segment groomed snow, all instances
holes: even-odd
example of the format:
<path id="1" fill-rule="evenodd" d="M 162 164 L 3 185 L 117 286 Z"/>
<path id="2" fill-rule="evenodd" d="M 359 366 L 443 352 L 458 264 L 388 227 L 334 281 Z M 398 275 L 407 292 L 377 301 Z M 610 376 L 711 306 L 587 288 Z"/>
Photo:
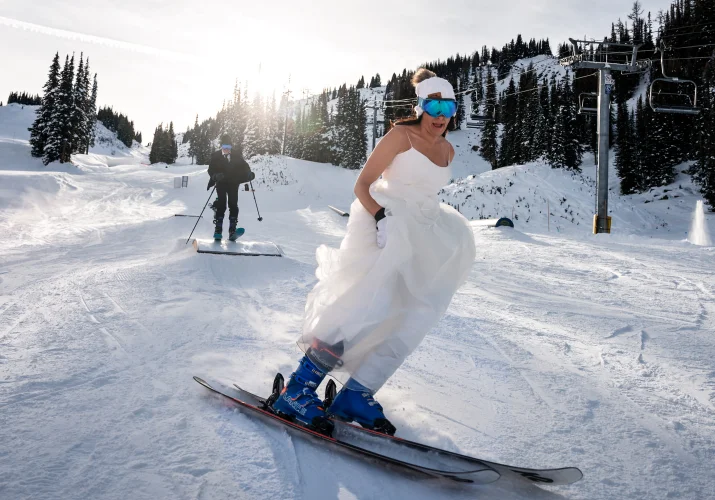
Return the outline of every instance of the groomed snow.
<path id="1" fill-rule="evenodd" d="M 347 223 L 327 206 L 348 208 L 357 172 L 283 157 L 253 159 L 255 194 L 263 221 L 259 223 L 252 193 L 238 193 L 245 239 L 276 242 L 285 252 L 284 258 L 199 255 L 185 243 L 195 220 L 173 214 L 199 214 L 207 199 L 205 166 L 146 166 L 145 152 L 104 149 L 72 158 L 74 165 L 43 165 L 30 157 L 26 131 L 32 109 L 0 107 L 0 368 L 0 498 L 122 499 L 385 498 L 613 499 L 712 498 L 715 487 L 715 248 L 692 245 L 685 240 L 698 194 L 685 173 L 673 185 L 629 198 L 612 195 L 613 234 L 593 236 L 591 230 L 595 168 L 587 161 L 582 175 L 574 176 L 536 163 L 491 172 L 470 148 L 475 131 L 455 132 L 449 138 L 459 147 L 454 183 L 440 195 L 470 217 L 517 215 L 515 229 L 474 227 L 478 255 L 467 284 L 456 294 L 446 316 L 377 396 L 402 437 L 493 460 L 524 466 L 579 466 L 586 477 L 572 486 L 551 488 L 504 481 L 477 487 L 447 485 L 419 479 L 329 450 L 237 411 L 192 381 L 192 374 L 237 382 L 252 392 L 267 394 L 276 370 L 288 375 L 301 357 L 296 346 L 305 298 L 315 281 L 315 248 L 322 243 L 338 246 Z M 205 212 L 194 236 L 211 235 L 210 213 Z M 175 176 L 189 175 L 189 188 L 173 189 Z M 711 235 L 715 233 L 712 213 L 705 216 Z M 545 212 L 547 200 L 553 215 L 549 224 Z"/>

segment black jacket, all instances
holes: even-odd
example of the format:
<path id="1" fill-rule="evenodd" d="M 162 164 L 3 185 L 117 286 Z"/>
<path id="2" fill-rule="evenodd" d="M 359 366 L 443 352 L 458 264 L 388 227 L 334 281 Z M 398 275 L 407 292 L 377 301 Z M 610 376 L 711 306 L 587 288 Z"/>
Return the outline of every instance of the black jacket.
<path id="1" fill-rule="evenodd" d="M 240 153 L 236 150 L 232 151 L 230 163 L 226 158 L 220 149 L 212 154 L 209 164 L 208 173 L 210 178 L 207 190 L 215 184 L 214 175 L 222 172 L 224 176 L 221 183 L 227 185 L 236 185 L 253 180 L 256 176 L 251 170 L 249 166 Z"/>

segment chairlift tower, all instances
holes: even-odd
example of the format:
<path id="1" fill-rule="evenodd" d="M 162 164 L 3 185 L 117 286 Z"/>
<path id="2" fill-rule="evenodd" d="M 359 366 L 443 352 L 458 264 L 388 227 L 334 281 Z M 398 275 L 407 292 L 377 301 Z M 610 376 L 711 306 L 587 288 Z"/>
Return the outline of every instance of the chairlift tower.
<path id="1" fill-rule="evenodd" d="M 610 95 L 613 90 L 614 84 L 612 72 L 617 71 L 629 73 L 642 72 L 650 67 L 651 60 L 637 61 L 637 52 L 641 44 L 633 44 L 613 43 L 606 40 L 601 41 L 589 40 L 576 40 L 570 38 L 575 54 L 564 58 L 559 61 L 562 66 L 578 69 L 596 69 L 599 73 L 599 88 L 597 96 L 597 104 L 598 164 L 596 212 L 594 216 L 593 233 L 610 233 L 611 219 L 608 215 L 608 171 L 609 149 L 610 115 Z M 616 56 L 609 57 L 608 51 L 612 47 L 629 50 L 630 58 L 620 58 L 622 62 L 618 62 Z M 624 51 L 617 53 L 622 55 Z"/>

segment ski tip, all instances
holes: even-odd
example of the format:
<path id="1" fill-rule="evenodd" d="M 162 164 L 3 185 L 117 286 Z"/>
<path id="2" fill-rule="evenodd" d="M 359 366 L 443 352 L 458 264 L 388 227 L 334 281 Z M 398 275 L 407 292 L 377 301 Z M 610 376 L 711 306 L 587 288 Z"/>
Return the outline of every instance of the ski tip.
<path id="1" fill-rule="evenodd" d="M 193 379 L 198 383 L 202 385 L 207 388 L 212 389 L 212 388 L 208 382 L 197 376 L 193 376 Z"/>

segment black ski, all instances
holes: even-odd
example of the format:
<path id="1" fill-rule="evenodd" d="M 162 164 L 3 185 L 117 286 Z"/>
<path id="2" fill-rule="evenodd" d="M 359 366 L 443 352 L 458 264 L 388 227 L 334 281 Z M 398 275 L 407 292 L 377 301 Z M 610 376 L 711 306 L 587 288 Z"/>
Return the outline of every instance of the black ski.
<path id="1" fill-rule="evenodd" d="M 267 409 L 264 399 L 237 387 L 233 388 L 216 381 L 209 382 L 194 375 L 194 380 L 208 389 L 236 403 L 240 408 L 249 410 L 266 421 L 281 425 L 315 439 L 360 456 L 436 478 L 443 478 L 462 483 L 484 484 L 496 481 L 500 477 L 499 473 L 482 462 L 468 457 L 456 459 L 450 454 L 434 449 L 420 449 L 409 446 L 392 447 L 392 449 L 386 449 L 383 437 L 377 433 L 365 432 L 361 429 L 351 425 L 337 422 L 331 437 L 320 433 L 296 422 L 284 419 Z M 392 452 L 389 456 L 385 452 Z"/>
<path id="2" fill-rule="evenodd" d="M 462 459 L 472 462 L 476 461 L 490 467 L 503 476 L 516 476 L 527 479 L 533 482 L 552 485 L 568 485 L 582 479 L 583 475 L 579 468 L 573 467 L 546 469 L 537 469 L 517 467 L 475 458 L 432 447 L 419 443 L 377 432 L 352 424 L 333 419 L 333 423 L 350 426 L 357 431 L 374 434 L 399 445 L 427 451 L 432 451 L 447 454 L 457 459 Z M 336 395 L 337 390 L 335 382 L 331 379 L 326 385 L 324 401 L 325 408 L 329 408 Z M 284 379 L 281 374 L 276 374 L 276 381 Z"/>

